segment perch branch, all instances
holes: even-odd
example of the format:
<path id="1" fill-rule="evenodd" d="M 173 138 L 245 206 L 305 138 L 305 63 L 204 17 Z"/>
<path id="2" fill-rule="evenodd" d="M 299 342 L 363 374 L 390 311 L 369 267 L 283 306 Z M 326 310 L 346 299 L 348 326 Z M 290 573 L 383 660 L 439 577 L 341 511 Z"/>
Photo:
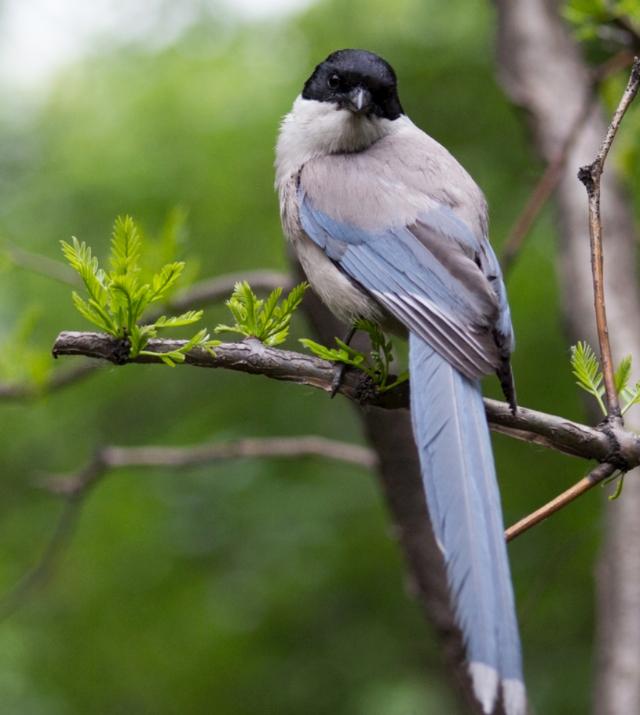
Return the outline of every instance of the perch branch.
<path id="1" fill-rule="evenodd" d="M 514 438 L 557 450 L 572 455 L 601 462 L 610 461 L 625 470 L 640 463 L 640 439 L 620 428 L 597 429 L 556 416 L 521 407 L 514 416 L 506 403 L 485 398 L 485 407 L 491 428 Z M 222 368 L 265 376 L 274 379 L 288 381 L 331 392 L 335 369 L 335 364 L 313 356 L 266 346 L 253 338 L 239 343 L 226 343 L 216 347 L 214 354 L 203 349 L 195 349 L 187 353 L 185 363 L 203 368 Z M 358 403 L 391 409 L 405 408 L 409 406 L 408 382 L 385 393 L 378 393 L 359 370 L 347 369 L 339 389 L 341 394 Z M 118 363 L 121 351 L 119 342 L 106 334 L 94 333 L 64 332 L 58 336 L 53 349 L 53 355 L 82 355 Z M 145 349 L 151 352 L 160 353 L 179 348 L 185 341 L 154 339 L 149 342 Z M 162 364 L 160 358 L 153 355 L 141 355 L 130 362 Z"/>
<path id="2" fill-rule="evenodd" d="M 607 322 L 604 283 L 601 210 L 600 212 L 601 179 L 606 159 L 626 111 L 637 94 L 640 84 L 640 60 L 635 57 L 628 83 L 612 119 L 597 156 L 593 162 L 580 168 L 577 176 L 586 188 L 588 199 L 589 227 L 594 296 L 594 304 L 608 412 L 609 416 L 616 420 L 621 420 L 620 407 L 614 379 L 614 369 Z"/>

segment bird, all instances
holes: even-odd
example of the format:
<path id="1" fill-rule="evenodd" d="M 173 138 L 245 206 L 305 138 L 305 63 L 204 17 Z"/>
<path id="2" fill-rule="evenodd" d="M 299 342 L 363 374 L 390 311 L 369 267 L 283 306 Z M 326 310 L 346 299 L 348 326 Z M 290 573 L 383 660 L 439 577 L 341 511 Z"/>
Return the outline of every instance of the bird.
<path id="1" fill-rule="evenodd" d="M 366 49 L 343 49 L 332 53 L 314 69 L 281 124 L 276 145 L 275 180 L 283 229 L 313 290 L 339 319 L 351 324 L 364 317 L 391 332 L 408 335 L 411 419 L 432 530 L 444 559 L 455 620 L 462 633 L 472 687 L 484 713 L 490 714 L 501 699 L 506 715 L 522 715 L 527 711 L 521 648 L 493 454 L 480 385 L 481 377 L 496 372 L 513 412 L 517 407 L 510 357 L 514 347 L 514 335 L 506 291 L 499 264 L 488 238 L 488 209 L 482 190 L 451 153 L 409 120 L 400 103 L 396 73 L 387 61 Z"/>

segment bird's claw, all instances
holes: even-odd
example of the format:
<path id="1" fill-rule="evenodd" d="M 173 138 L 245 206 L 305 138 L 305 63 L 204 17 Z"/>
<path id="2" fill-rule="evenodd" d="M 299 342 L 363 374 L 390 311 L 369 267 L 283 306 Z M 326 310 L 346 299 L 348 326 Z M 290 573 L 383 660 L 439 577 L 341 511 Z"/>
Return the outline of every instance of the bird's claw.
<path id="1" fill-rule="evenodd" d="M 330 390 L 330 399 L 334 398 L 338 392 L 342 384 L 346 367 L 347 366 L 343 363 L 336 364 Z"/>

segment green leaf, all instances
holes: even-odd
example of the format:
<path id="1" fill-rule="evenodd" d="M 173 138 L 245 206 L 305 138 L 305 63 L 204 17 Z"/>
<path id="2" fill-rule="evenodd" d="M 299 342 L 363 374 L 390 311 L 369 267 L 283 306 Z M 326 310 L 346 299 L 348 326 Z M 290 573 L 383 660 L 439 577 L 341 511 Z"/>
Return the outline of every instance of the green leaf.
<path id="1" fill-rule="evenodd" d="M 626 402 L 621 411 L 623 416 L 633 405 L 640 403 L 640 381 L 638 381 L 632 389 L 627 388 L 624 393 L 624 395 Z"/>
<path id="2" fill-rule="evenodd" d="M 141 236 L 140 231 L 133 219 L 129 216 L 118 216 L 115 221 L 112 234 L 110 262 L 112 275 L 132 273 L 139 271 L 139 263 L 141 251 Z"/>
<path id="3" fill-rule="evenodd" d="M 632 363 L 632 359 L 631 354 L 623 358 L 615 372 L 614 377 L 615 387 L 617 395 L 621 395 L 626 389 L 630 379 Z"/>
<path id="4" fill-rule="evenodd" d="M 604 394 L 603 377 L 598 360 L 590 346 L 585 341 L 579 341 L 576 345 L 571 347 L 571 356 L 570 360 L 573 374 L 576 377 L 578 386 L 595 397 L 604 415 L 607 414 L 602 398 Z"/>
<path id="5" fill-rule="evenodd" d="M 191 310 L 177 316 L 160 316 L 153 324 L 155 328 L 159 328 L 180 327 L 192 324 L 199 321 L 203 315 L 204 310 Z"/>
<path id="6" fill-rule="evenodd" d="M 615 491 L 611 495 L 607 496 L 610 501 L 617 500 L 621 495 L 623 490 L 624 484 L 624 480 L 625 474 L 619 474 L 617 478 L 618 479 Z"/>
<path id="7" fill-rule="evenodd" d="M 616 487 L 613 493 L 608 496 L 608 500 L 612 501 L 618 499 L 621 495 L 623 490 L 625 473 L 618 470 L 616 470 L 612 475 L 603 480 L 601 486 L 604 487 L 616 481 Z"/>
<path id="8" fill-rule="evenodd" d="M 174 207 L 168 212 L 154 247 L 154 253 L 161 261 L 160 265 L 174 261 L 178 255 L 180 247 L 186 240 L 188 211 L 184 206 L 179 205 Z"/>
<path id="9" fill-rule="evenodd" d="M 155 302 L 165 297 L 178 280 L 184 269 L 184 262 L 174 262 L 165 265 L 158 273 L 153 276 L 151 286 L 151 295 L 148 302 Z"/>
<path id="10" fill-rule="evenodd" d="M 99 267 L 97 258 L 93 256 L 90 248 L 83 242 L 79 242 L 76 237 L 72 237 L 72 245 L 62 240 L 61 243 L 63 254 L 70 265 L 80 276 L 90 297 L 94 299 L 99 305 L 106 306 L 107 301 L 106 274 Z"/>
<path id="11" fill-rule="evenodd" d="M 322 359 L 334 362 L 340 362 L 349 365 L 358 366 L 366 361 L 366 357 L 363 353 L 359 353 L 351 349 L 346 350 L 343 348 L 329 348 L 310 339 L 306 338 L 300 338 L 299 342 L 317 356 Z"/>
<path id="12" fill-rule="evenodd" d="M 81 277 L 87 293 L 86 299 L 73 291 L 72 298 L 75 306 L 81 315 L 105 332 L 120 338 L 128 338 L 131 344 L 130 356 L 134 357 L 142 353 L 150 338 L 155 337 L 159 328 L 169 328 L 190 325 L 201 319 L 203 312 L 193 310 L 174 317 L 163 316 L 150 325 L 139 325 L 142 315 L 150 303 L 163 299 L 174 286 L 185 268 L 183 262 L 166 263 L 148 282 L 141 282 L 142 235 L 132 217 L 117 217 L 113 228 L 110 259 L 111 273 L 106 273 L 100 268 L 97 259 L 86 244 L 73 238 L 71 243 L 61 242 L 63 254 L 70 265 Z M 211 350 L 214 343 L 206 332 L 201 330 L 180 350 L 172 351 L 160 358 L 173 365 L 184 360 L 184 353 L 196 345 Z"/>
<path id="13" fill-rule="evenodd" d="M 354 328 L 368 332 L 372 348 L 368 355 L 357 350 L 338 338 L 334 338 L 338 348 L 329 348 L 307 338 L 300 339 L 301 344 L 319 357 L 326 360 L 343 363 L 360 369 L 370 377 L 380 392 L 384 392 L 397 386 L 408 379 L 408 374 L 407 370 L 391 380 L 390 369 L 393 359 L 393 347 L 391 342 L 384 334 L 377 324 L 368 320 L 360 319 L 354 322 Z"/>
<path id="14" fill-rule="evenodd" d="M 282 288 L 278 287 L 271 292 L 262 307 L 262 317 L 266 325 L 271 320 L 278 304 L 278 302 L 282 293 Z"/>
<path id="15" fill-rule="evenodd" d="M 288 335 L 291 319 L 293 314 L 300 304 L 308 284 L 302 283 L 294 287 L 285 298 L 281 300 L 282 288 L 275 288 L 265 300 L 259 299 L 247 282 L 237 282 L 232 294 L 226 303 L 236 323 L 232 325 L 220 324 L 215 328 L 215 333 L 232 332 L 248 337 L 254 337 L 268 345 L 273 346 L 283 343 Z"/>
<path id="16" fill-rule="evenodd" d="M 285 341 L 288 334 L 292 317 L 302 301 L 305 292 L 308 287 L 308 283 L 304 282 L 293 287 L 289 293 L 278 306 L 275 301 L 280 295 L 282 291 L 274 291 L 269 298 L 267 304 L 270 300 L 274 301 L 274 307 L 267 316 L 266 306 L 265 307 L 264 315 L 266 316 L 261 327 L 262 339 L 267 345 L 274 346 L 280 344 Z"/>
<path id="17" fill-rule="evenodd" d="M 108 316 L 106 316 L 99 310 L 94 307 L 96 305 L 83 300 L 77 292 L 73 291 L 72 296 L 73 303 L 80 314 L 86 319 L 107 333 L 115 335 L 114 328 Z"/>

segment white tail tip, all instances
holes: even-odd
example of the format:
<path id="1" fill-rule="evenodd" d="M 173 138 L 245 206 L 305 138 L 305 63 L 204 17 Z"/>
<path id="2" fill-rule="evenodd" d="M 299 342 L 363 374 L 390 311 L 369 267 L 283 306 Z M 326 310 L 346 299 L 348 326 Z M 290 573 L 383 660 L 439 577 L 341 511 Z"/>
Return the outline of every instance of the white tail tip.
<path id="1" fill-rule="evenodd" d="M 496 669 L 484 663 L 478 662 L 472 662 L 469 667 L 474 692 L 486 715 L 490 715 L 494 710 L 498 694 L 499 676 Z M 506 715 L 526 715 L 526 692 L 524 684 L 521 680 L 510 678 L 501 681 L 502 689 L 502 699 Z"/>
<path id="2" fill-rule="evenodd" d="M 497 696 L 498 688 L 498 673 L 495 668 L 480 662 L 473 662 L 469 664 L 469 672 L 471 677 L 474 692 L 483 709 L 484 713 L 488 715 L 493 711 Z"/>
<path id="3" fill-rule="evenodd" d="M 525 715 L 526 711 L 526 693 L 524 683 L 516 679 L 504 679 L 502 683 L 503 702 L 506 715 Z"/>

